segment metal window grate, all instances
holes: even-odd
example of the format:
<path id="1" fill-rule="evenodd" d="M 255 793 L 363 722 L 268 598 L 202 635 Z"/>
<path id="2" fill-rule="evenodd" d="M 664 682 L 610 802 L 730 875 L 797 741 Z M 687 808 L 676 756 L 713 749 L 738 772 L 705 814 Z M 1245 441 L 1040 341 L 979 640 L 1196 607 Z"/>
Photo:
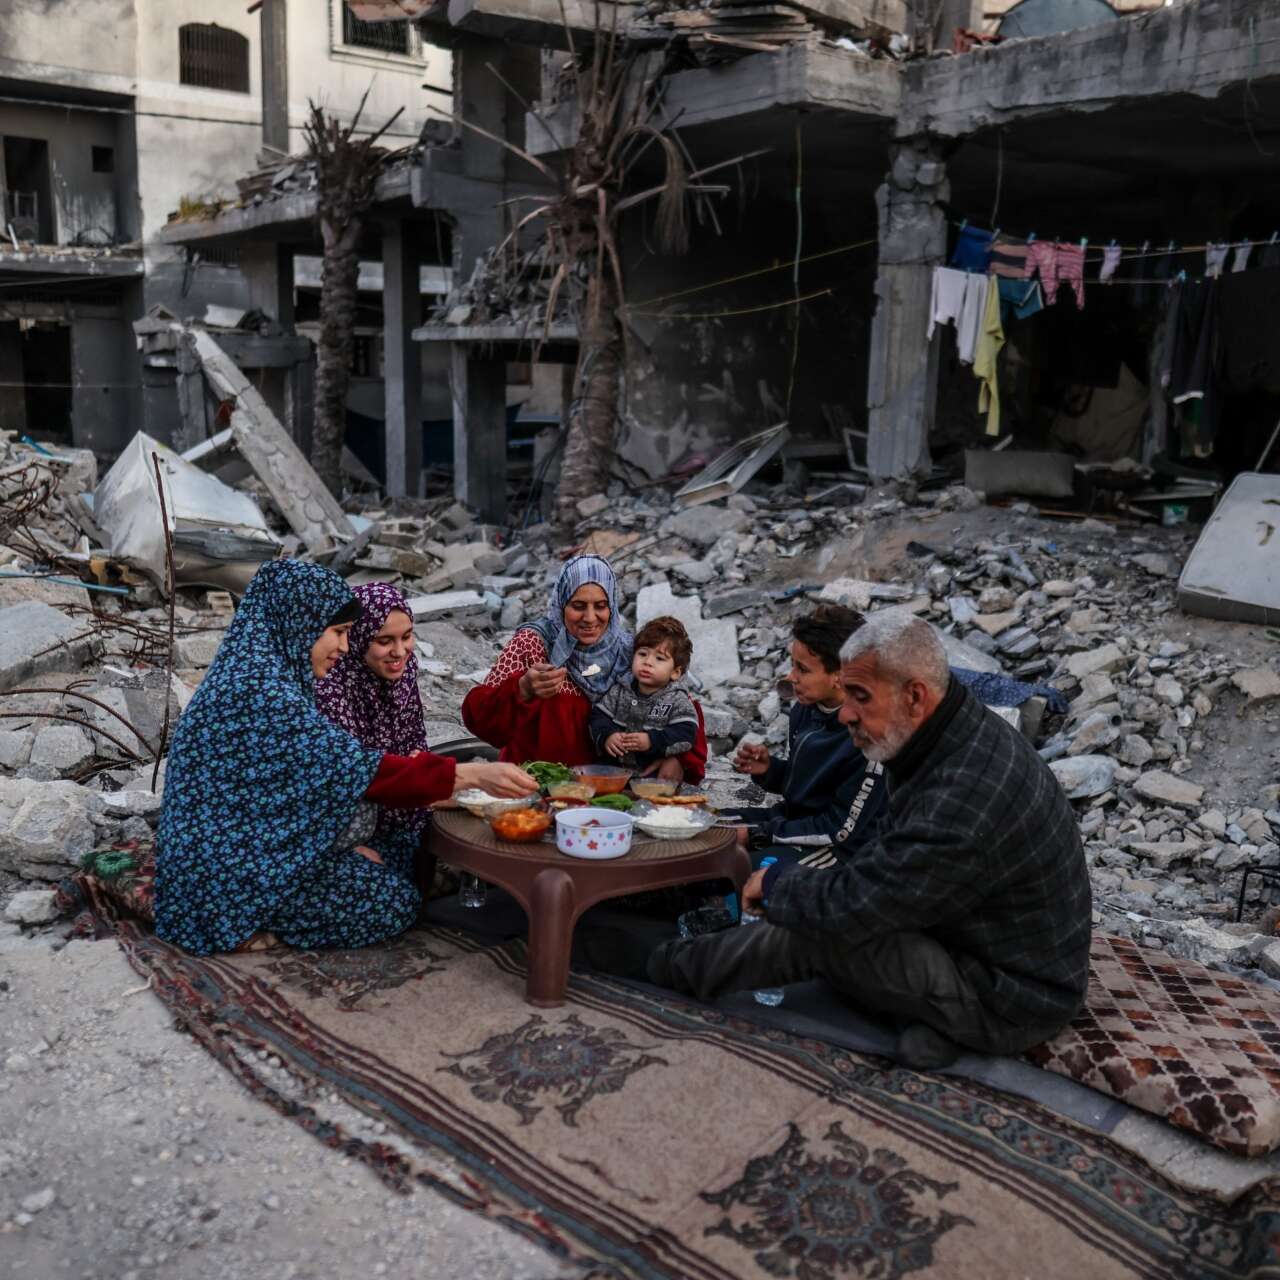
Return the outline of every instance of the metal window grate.
<path id="1" fill-rule="evenodd" d="M 343 43 L 350 46 L 373 49 L 381 52 L 407 55 L 412 53 L 410 21 L 370 22 L 357 18 L 344 0 L 342 10 Z"/>
<path id="2" fill-rule="evenodd" d="M 250 91 L 249 42 L 246 37 L 235 31 L 212 24 L 191 23 L 179 27 L 179 81 L 184 84 L 246 94 Z"/>

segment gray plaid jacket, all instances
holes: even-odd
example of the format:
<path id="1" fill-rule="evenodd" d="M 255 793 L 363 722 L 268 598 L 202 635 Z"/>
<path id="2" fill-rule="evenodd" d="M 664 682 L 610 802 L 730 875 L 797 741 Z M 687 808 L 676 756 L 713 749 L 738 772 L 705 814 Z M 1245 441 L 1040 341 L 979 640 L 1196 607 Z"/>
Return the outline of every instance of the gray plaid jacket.
<path id="1" fill-rule="evenodd" d="M 1028 742 L 966 692 L 931 750 L 906 778 L 896 778 L 890 761 L 889 811 L 877 834 L 843 867 L 821 871 L 790 869 L 771 885 L 766 917 L 774 923 L 804 933 L 839 934 L 856 943 L 901 930 L 926 932 L 947 948 L 988 1009 L 1023 1026 L 1065 1022 L 1079 1010 L 1086 990 L 1091 929 L 1091 892 L 1078 826 L 1070 804 L 1056 779 Z"/>

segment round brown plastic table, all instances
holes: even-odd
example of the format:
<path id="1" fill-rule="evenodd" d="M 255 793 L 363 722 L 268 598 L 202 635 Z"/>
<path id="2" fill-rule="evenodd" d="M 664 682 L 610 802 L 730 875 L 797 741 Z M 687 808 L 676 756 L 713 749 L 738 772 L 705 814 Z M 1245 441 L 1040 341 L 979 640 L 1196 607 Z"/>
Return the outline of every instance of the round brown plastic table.
<path id="1" fill-rule="evenodd" d="M 751 873 L 749 856 L 737 844 L 733 828 L 713 827 L 688 840 L 657 840 L 637 838 L 628 854 L 609 860 L 583 860 L 562 855 L 551 842 L 515 843 L 499 839 L 487 823 L 460 809 L 435 810 L 426 851 L 455 868 L 507 889 L 522 904 L 528 917 L 528 955 L 527 1002 L 540 1008 L 562 1005 L 567 984 L 573 931 L 579 915 L 602 900 L 641 891 L 709 879 L 728 878 L 739 891 Z"/>

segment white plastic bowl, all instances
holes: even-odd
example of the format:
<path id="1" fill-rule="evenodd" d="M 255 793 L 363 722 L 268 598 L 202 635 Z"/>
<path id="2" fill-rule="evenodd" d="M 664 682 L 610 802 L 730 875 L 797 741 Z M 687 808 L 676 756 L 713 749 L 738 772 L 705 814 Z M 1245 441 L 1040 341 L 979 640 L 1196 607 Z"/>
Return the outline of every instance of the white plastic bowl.
<path id="1" fill-rule="evenodd" d="M 595 860 L 621 857 L 631 850 L 634 823 L 628 813 L 593 807 L 579 807 L 561 811 L 556 817 L 556 841 L 558 850 L 568 856 Z"/>

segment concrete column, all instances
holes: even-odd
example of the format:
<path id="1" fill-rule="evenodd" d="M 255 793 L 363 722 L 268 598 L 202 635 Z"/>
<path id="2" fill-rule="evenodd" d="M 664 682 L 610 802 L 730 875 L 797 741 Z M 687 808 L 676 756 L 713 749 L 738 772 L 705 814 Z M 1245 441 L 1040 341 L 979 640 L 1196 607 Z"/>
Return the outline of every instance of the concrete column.
<path id="1" fill-rule="evenodd" d="M 289 153 L 287 37 L 287 0 L 263 0 L 261 12 L 261 79 L 264 146 L 285 154 Z"/>
<path id="2" fill-rule="evenodd" d="M 413 331 L 422 321 L 420 280 L 422 224 L 396 220 L 385 223 L 383 233 L 383 312 L 386 490 L 390 496 L 418 496 L 421 489 L 422 453 L 421 362 Z"/>
<path id="3" fill-rule="evenodd" d="M 980 33 L 984 26 L 984 0 L 909 0 L 914 40 L 917 48 L 926 52 L 951 49 L 955 31 L 962 28 Z"/>
<path id="4" fill-rule="evenodd" d="M 893 145 L 891 149 L 891 171 L 876 195 L 879 223 L 879 270 L 876 284 L 877 304 L 872 324 L 868 393 L 868 468 L 876 481 L 927 474 L 931 466 L 928 442 L 935 415 L 939 338 L 927 339 L 931 307 L 933 269 L 945 261 L 947 230 L 943 203 L 950 197 L 945 167 L 936 148 L 926 138 Z"/>
<path id="5" fill-rule="evenodd" d="M 241 251 L 241 267 L 247 282 L 250 305 L 259 308 L 267 315 L 278 322 L 286 332 L 292 332 L 294 324 L 294 284 L 293 251 L 292 246 L 266 243 L 249 246 Z"/>
<path id="6" fill-rule="evenodd" d="M 504 359 L 480 355 L 474 344 L 452 343 L 451 390 L 453 406 L 454 459 L 454 490 L 456 498 L 477 510 L 483 521 L 505 524 L 507 512 L 506 479 L 506 368 Z"/>

